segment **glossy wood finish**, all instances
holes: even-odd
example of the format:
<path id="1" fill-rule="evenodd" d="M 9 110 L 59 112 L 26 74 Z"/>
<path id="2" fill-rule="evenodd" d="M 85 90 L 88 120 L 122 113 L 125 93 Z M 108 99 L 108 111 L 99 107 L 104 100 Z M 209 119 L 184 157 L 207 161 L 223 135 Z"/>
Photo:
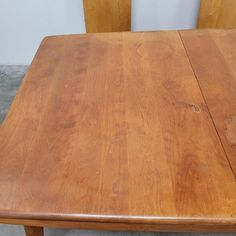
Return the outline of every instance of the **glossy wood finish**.
<path id="1" fill-rule="evenodd" d="M 211 30 L 209 31 L 186 31 L 181 33 L 188 54 L 195 73 L 200 85 L 202 91 L 204 95 L 211 114 L 220 137 L 224 146 L 227 156 L 236 177 L 236 47 L 235 49 L 236 41 L 236 30 Z"/>
<path id="2" fill-rule="evenodd" d="M 131 27 L 131 0 L 83 0 L 84 5 L 84 9 L 86 28 L 87 33 L 110 32 L 130 31 Z"/>
<path id="3" fill-rule="evenodd" d="M 26 226 L 24 227 L 26 236 L 44 236 L 44 231 L 42 227 L 34 227 Z"/>
<path id="4" fill-rule="evenodd" d="M 18 219 L 0 219 L 0 223 L 13 224 L 25 224 L 29 226 L 63 228 L 72 228 L 90 230 L 95 230 L 124 231 L 128 231 L 155 232 L 211 232 L 235 232 L 235 225 L 227 221 L 227 231 L 226 228 L 226 223 L 217 223 L 212 222 L 211 224 L 204 224 L 196 219 L 189 222 L 191 224 L 185 224 L 179 223 L 175 224 L 171 223 L 169 225 L 165 224 L 159 224 L 149 223 L 145 224 L 139 223 L 122 223 L 102 222 L 96 223 L 98 222 L 88 222 L 72 221 L 40 220 L 34 220 L 26 219 L 28 220 Z"/>
<path id="5" fill-rule="evenodd" d="M 43 41 L 1 128 L 0 143 L 0 222 L 15 222 L 30 226 L 54 226 L 60 224 L 64 226 L 98 229 L 162 231 L 226 231 L 231 232 L 236 230 L 236 181 L 195 76 L 178 32 L 153 32 L 151 33 L 120 33 L 77 35 L 48 37 Z"/>
<path id="6" fill-rule="evenodd" d="M 234 0 L 202 0 L 200 10 L 198 22 L 198 28 L 235 28 L 236 26 L 236 1 Z"/>

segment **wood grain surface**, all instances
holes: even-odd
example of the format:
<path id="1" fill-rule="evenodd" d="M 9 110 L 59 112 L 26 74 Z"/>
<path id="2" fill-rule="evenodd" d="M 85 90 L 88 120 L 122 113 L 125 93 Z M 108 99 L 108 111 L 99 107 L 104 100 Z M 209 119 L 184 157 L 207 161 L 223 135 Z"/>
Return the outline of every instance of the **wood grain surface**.
<path id="1" fill-rule="evenodd" d="M 195 73 L 200 85 L 202 91 L 205 97 L 209 110 L 212 115 L 214 122 L 225 149 L 228 158 L 235 175 L 236 177 L 236 51 L 235 47 L 236 41 L 236 30 L 211 30 L 209 31 L 186 31 L 181 33 L 188 54 Z"/>
<path id="2" fill-rule="evenodd" d="M 86 29 L 87 33 L 110 32 L 131 31 L 131 0 L 83 0 L 84 5 L 84 9 Z"/>
<path id="3" fill-rule="evenodd" d="M 202 0 L 201 3 L 200 11 L 198 21 L 198 28 L 235 28 L 236 26 L 236 1 L 234 0 Z"/>
<path id="4" fill-rule="evenodd" d="M 118 33 L 58 36 L 45 38 L 42 43 L 1 128 L 0 139 L 0 212 L 1 223 L 15 221 L 27 225 L 33 220 L 53 225 L 57 222 L 68 225 L 99 229 L 162 231 L 236 231 L 236 181 L 195 76 L 178 32 L 151 32 L 149 33 Z"/>

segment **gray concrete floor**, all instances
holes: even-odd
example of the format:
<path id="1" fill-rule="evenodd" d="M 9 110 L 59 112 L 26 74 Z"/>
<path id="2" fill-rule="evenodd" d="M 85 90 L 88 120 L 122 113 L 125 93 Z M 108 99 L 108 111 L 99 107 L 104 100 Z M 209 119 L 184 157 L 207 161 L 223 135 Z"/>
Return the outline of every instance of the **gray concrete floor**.
<path id="1" fill-rule="evenodd" d="M 0 123 L 2 122 L 15 95 L 18 89 L 24 75 L 28 67 L 26 66 L 10 66 L 0 65 Z"/>
<path id="2" fill-rule="evenodd" d="M 18 89 L 24 75 L 27 70 L 28 66 L 12 66 L 0 65 L 0 124 L 4 120 L 5 116 L 10 105 L 13 100 L 16 93 Z M 210 236 L 214 235 L 217 236 L 222 236 L 226 235 L 231 236 L 236 236 L 236 234 L 231 233 L 227 234 L 197 234 L 185 233 L 187 234 L 179 233 L 143 233 L 139 232 L 133 233 L 126 232 L 90 231 L 80 230 L 58 229 L 51 229 L 45 228 L 45 236 L 74 236 L 78 235 L 87 236 L 143 236 L 201 236 L 199 235 Z M 24 236 L 23 226 L 5 225 L 0 225 L 0 236 Z"/>

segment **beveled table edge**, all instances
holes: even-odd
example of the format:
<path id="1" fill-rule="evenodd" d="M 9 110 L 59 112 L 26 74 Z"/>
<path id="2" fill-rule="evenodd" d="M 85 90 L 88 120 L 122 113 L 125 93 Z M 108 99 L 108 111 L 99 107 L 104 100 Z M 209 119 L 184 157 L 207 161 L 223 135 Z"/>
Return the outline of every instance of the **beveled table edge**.
<path id="1" fill-rule="evenodd" d="M 153 224 L 192 224 L 225 225 L 236 225 L 236 217 L 232 216 L 233 217 L 204 217 L 198 216 L 200 217 L 170 216 L 141 216 L 129 215 L 95 214 L 88 214 L 66 213 L 42 213 L 32 212 L 28 213 L 24 212 L 20 212 L 0 211 L 0 219 L 21 219 L 28 220 L 26 219 L 39 220 L 47 220 L 68 221 L 91 222 L 96 222 L 119 223 L 133 223 L 144 224 L 148 223 Z"/>
<path id="2" fill-rule="evenodd" d="M 68 214 L 60 213 L 62 214 L 46 213 L 34 213 L 0 212 L 0 223 L 7 224 L 23 225 L 27 226 L 48 227 L 71 228 L 94 230 L 104 230 L 127 231 L 135 231 L 158 232 L 236 232 L 236 217 L 229 218 L 223 217 L 176 217 L 142 216 L 105 215 L 98 215 L 76 214 Z"/>

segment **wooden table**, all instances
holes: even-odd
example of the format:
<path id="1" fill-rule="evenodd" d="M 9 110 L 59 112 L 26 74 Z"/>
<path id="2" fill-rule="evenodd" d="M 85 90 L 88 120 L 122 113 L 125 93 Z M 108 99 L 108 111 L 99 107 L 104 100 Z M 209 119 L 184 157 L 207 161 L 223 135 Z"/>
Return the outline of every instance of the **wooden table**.
<path id="1" fill-rule="evenodd" d="M 29 69 L 1 128 L 0 141 L 0 222 L 25 225 L 27 235 L 43 235 L 43 226 L 56 227 L 74 227 L 83 229 L 149 231 L 179 231 L 236 232 L 236 41 L 236 30 L 203 30 L 199 31 L 91 34 L 45 37 Z"/>

